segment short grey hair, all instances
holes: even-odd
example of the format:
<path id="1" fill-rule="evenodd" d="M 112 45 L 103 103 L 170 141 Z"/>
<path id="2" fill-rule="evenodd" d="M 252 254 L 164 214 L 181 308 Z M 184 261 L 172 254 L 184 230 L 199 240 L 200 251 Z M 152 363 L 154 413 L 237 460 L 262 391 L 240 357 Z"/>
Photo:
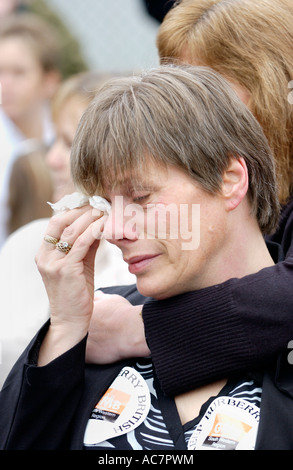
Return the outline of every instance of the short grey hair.
<path id="1" fill-rule="evenodd" d="M 223 77 L 207 67 L 165 65 L 130 77 L 111 80 L 101 88 L 82 117 L 73 145 L 71 159 L 72 176 L 76 186 L 88 195 L 99 194 L 103 195 L 106 183 L 113 186 L 126 176 L 131 178 L 134 184 L 142 174 L 146 174 L 148 162 L 152 159 L 158 164 L 175 166 L 183 170 L 205 190 L 211 194 L 216 194 L 221 190 L 222 176 L 232 158 L 244 158 L 248 169 L 249 181 L 248 195 L 250 199 L 252 213 L 256 216 L 259 226 L 263 233 L 271 233 L 276 227 L 279 216 L 279 206 L 274 161 L 270 148 L 260 125 Z"/>

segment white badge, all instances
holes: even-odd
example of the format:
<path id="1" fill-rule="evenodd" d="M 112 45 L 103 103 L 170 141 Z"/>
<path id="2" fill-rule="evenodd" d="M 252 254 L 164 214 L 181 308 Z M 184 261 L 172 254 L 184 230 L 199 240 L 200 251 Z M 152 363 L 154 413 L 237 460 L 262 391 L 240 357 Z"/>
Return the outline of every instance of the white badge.
<path id="1" fill-rule="evenodd" d="M 254 450 L 258 427 L 260 412 L 259 408 L 245 400 L 231 397 L 217 397 L 211 404 L 190 438 L 188 445 L 188 450 Z"/>
<path id="2" fill-rule="evenodd" d="M 92 413 L 88 422 L 84 437 L 84 446 L 94 446 L 110 438 L 125 434 L 133 430 L 143 422 L 148 414 L 150 407 L 150 393 L 147 384 L 141 375 L 134 369 L 130 367 L 124 367 L 109 388 L 93 409 Z"/>

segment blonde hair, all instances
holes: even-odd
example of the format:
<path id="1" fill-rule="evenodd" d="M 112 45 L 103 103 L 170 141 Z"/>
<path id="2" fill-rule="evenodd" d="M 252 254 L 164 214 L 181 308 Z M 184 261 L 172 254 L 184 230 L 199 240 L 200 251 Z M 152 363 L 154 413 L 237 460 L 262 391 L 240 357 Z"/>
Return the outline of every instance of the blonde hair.
<path id="1" fill-rule="evenodd" d="M 250 100 L 248 106 L 261 125 L 272 149 L 276 163 L 279 186 L 279 198 L 282 204 L 286 202 L 293 188 L 293 109 L 288 100 L 288 82 L 293 79 L 293 62 L 292 58 L 293 44 L 293 0 L 183 0 L 168 13 L 160 27 L 157 38 L 157 45 L 162 63 L 179 60 L 187 54 L 189 64 L 209 66 L 232 81 L 240 84 L 250 93 Z"/>
<path id="2" fill-rule="evenodd" d="M 268 233 L 275 229 L 279 214 L 279 206 L 276 187 L 273 157 L 260 125 L 224 79 L 214 71 L 205 67 L 187 67 L 163 66 L 135 76 L 109 81 L 99 92 L 82 117 L 73 143 L 71 157 L 71 171 L 76 186 L 89 195 L 98 194 L 104 195 L 106 185 L 113 185 L 126 178 L 131 180 L 132 187 L 139 187 L 139 179 L 147 177 L 147 165 L 151 158 L 156 164 L 170 165 L 180 168 L 209 193 L 214 194 L 221 191 L 222 177 L 232 158 L 245 158 L 249 176 L 249 195 L 252 213 L 256 216 L 261 230 Z"/>
<path id="3" fill-rule="evenodd" d="M 98 90 L 104 83 L 110 79 L 114 75 L 112 75 L 92 71 L 88 72 L 83 72 L 73 75 L 62 82 L 54 96 L 51 105 L 52 114 L 53 120 L 56 120 L 61 110 L 65 103 L 74 98 L 78 98 L 87 107 L 90 102 L 95 96 Z"/>

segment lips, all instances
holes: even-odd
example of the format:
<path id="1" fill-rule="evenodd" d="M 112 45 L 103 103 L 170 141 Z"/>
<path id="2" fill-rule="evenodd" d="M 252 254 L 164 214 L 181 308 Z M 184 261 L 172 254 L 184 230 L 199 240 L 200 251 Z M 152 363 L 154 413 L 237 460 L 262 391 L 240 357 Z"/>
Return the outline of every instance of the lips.
<path id="1" fill-rule="evenodd" d="M 133 274 L 137 274 L 145 269 L 153 260 L 159 256 L 158 254 L 152 254 L 150 255 L 145 255 L 135 256 L 128 259 L 125 259 L 129 266 L 129 272 Z"/>

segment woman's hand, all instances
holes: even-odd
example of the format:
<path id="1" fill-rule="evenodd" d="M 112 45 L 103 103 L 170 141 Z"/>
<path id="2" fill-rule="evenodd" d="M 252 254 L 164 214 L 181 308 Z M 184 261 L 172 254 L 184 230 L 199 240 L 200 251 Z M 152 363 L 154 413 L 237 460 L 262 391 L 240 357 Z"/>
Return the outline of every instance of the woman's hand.
<path id="1" fill-rule="evenodd" d="M 132 357 L 146 357 L 150 355 L 150 352 L 146 342 L 143 322 L 141 314 L 142 309 L 142 305 L 134 306 L 126 299 L 120 295 L 112 294 L 106 294 L 100 291 L 96 291 L 94 301 L 94 308 L 89 329 L 89 333 L 87 342 L 86 359 L 86 363 L 105 364 Z"/>
<path id="2" fill-rule="evenodd" d="M 39 358 L 39 365 L 44 365 L 72 347 L 86 336 L 89 326 L 93 309 L 94 283 L 94 262 L 97 249 L 99 245 L 99 240 L 97 235 L 101 233 L 104 218 L 97 215 L 97 211 L 93 211 L 89 205 L 85 207 L 66 212 L 65 214 L 53 216 L 48 225 L 46 234 L 54 238 L 68 243 L 71 247 L 70 251 L 66 253 L 58 250 L 55 244 L 44 240 L 36 258 L 36 262 L 46 288 L 49 300 L 51 322 L 49 330 L 41 347 Z"/>

